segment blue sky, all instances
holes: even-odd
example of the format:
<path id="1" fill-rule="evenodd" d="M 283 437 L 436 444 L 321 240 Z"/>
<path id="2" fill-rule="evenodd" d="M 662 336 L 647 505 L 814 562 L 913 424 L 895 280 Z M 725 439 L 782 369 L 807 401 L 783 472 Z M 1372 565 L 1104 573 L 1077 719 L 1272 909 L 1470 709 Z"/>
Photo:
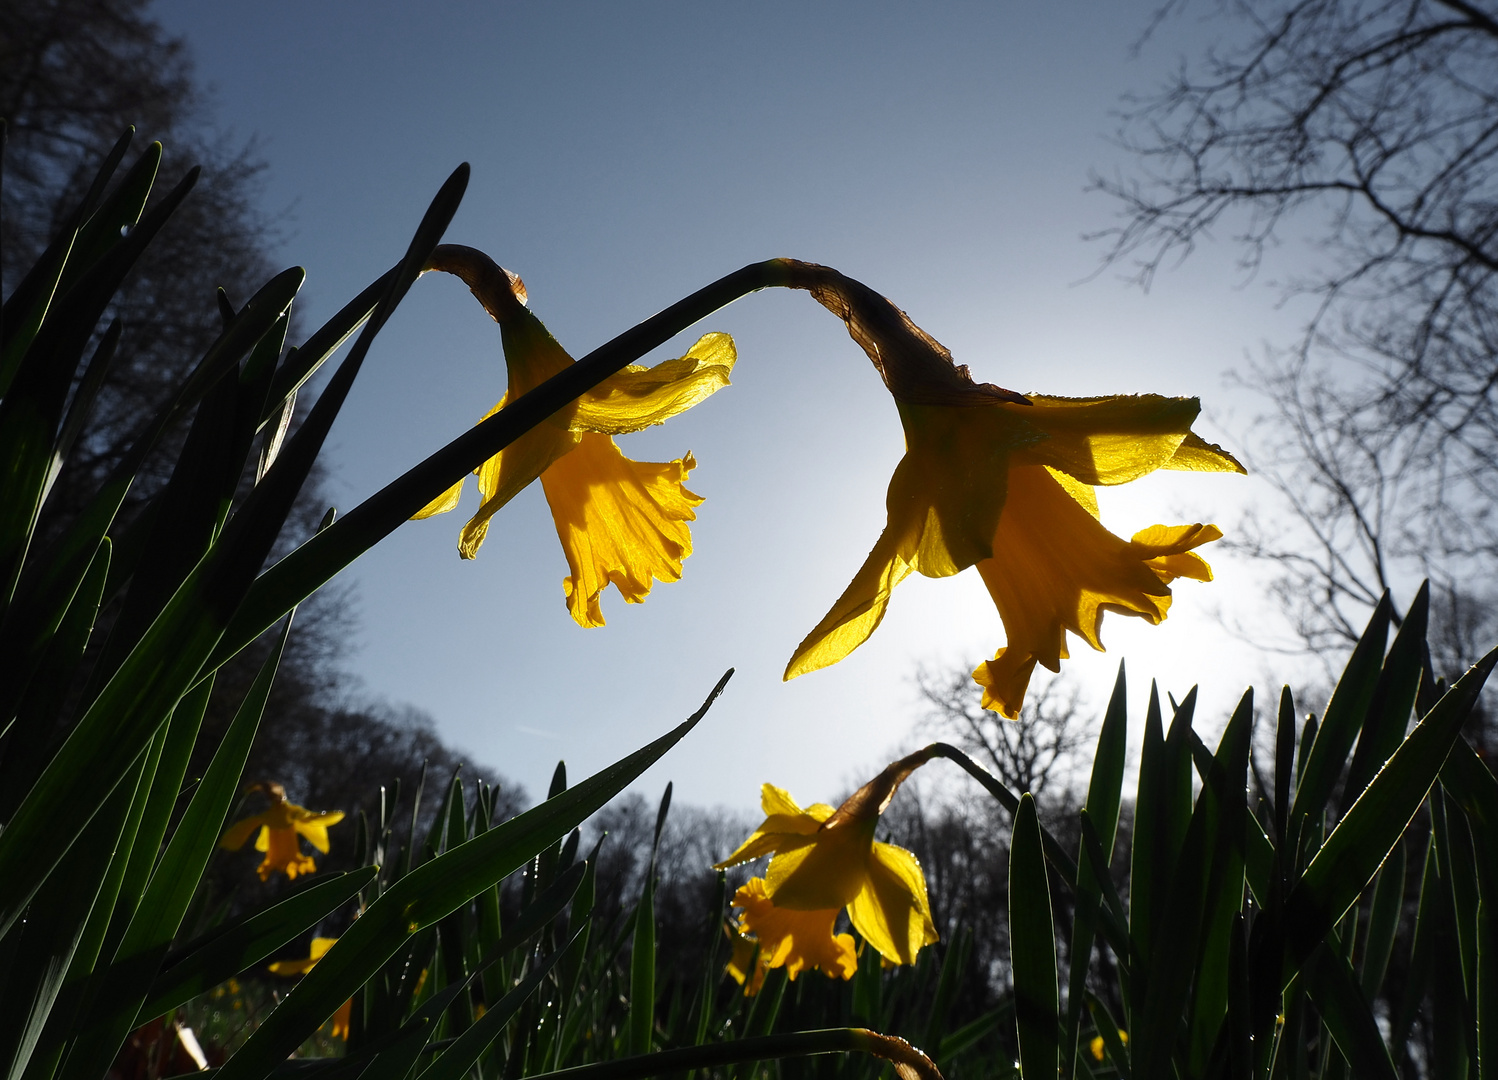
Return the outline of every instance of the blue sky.
<path id="1" fill-rule="evenodd" d="M 831 264 L 892 298 L 982 380 L 1054 395 L 1149 391 L 1200 396 L 1209 411 L 1197 430 L 1232 447 L 1260 404 L 1222 379 L 1269 341 L 1291 337 L 1298 315 L 1261 281 L 1245 281 L 1228 248 L 1208 248 L 1145 294 L 1097 267 L 1102 248 L 1081 238 L 1112 223 L 1115 205 L 1087 188 L 1089 175 L 1136 168 L 1112 141 L 1121 94 L 1149 89 L 1219 32 L 1215 24 L 1178 19 L 1132 56 L 1155 1 L 1106 4 L 428 4 L 168 1 L 154 8 L 166 28 L 187 38 L 221 125 L 240 139 L 254 135 L 269 166 L 266 208 L 286 215 L 285 261 L 307 267 L 303 312 L 312 327 L 396 260 L 432 194 L 459 161 L 472 162 L 472 183 L 447 239 L 479 247 L 526 279 L 533 309 L 575 357 L 740 264 L 780 255 Z M 783 685 L 779 676 L 791 651 L 842 590 L 882 528 L 884 488 L 903 447 L 897 413 L 876 374 L 841 325 L 804 294 L 773 292 L 742 299 L 652 356 L 678 355 L 702 331 L 729 331 L 740 348 L 734 385 L 672 424 L 620 440 L 635 459 L 698 458 L 690 486 L 704 497 L 684 578 L 633 607 L 606 593 L 604 630 L 578 629 L 563 606 L 564 561 L 540 490 L 527 490 L 496 519 L 478 560 L 459 562 L 455 534 L 477 500 L 471 489 L 459 513 L 406 526 L 352 568 L 361 622 L 350 665 L 373 692 L 429 710 L 447 740 L 539 793 L 559 756 L 577 777 L 622 756 L 692 711 L 727 666 L 739 672 L 701 728 L 640 782 L 652 792 L 674 778 L 678 799 L 748 808 L 767 779 L 808 800 L 831 798 L 913 740 L 915 668 L 982 659 L 1003 643 L 1002 627 L 975 574 L 904 583 L 876 637 L 840 665 Z M 475 422 L 505 390 L 498 330 L 455 279 L 428 274 L 383 333 L 331 437 L 332 491 L 345 509 Z M 1077 641 L 1073 666 L 1100 708 L 1120 657 L 1127 659 L 1137 717 L 1151 677 L 1178 695 L 1200 681 L 1205 729 L 1217 726 L 1248 682 L 1266 685 L 1263 656 L 1222 629 L 1214 611 L 1251 612 L 1260 593 L 1250 570 L 1216 556 L 1217 583 L 1180 583 L 1170 619 L 1157 629 L 1119 616 L 1104 620 L 1105 656 Z M 1123 535 L 1158 521 L 1233 520 L 1261 491 L 1252 479 L 1164 474 L 1104 495 L 1104 522 Z"/>

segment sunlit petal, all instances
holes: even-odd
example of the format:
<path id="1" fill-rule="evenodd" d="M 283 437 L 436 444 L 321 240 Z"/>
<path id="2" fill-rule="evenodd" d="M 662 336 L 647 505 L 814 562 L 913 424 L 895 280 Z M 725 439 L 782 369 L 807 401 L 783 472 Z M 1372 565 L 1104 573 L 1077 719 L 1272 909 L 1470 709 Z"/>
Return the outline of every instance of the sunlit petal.
<path id="1" fill-rule="evenodd" d="M 801 971 L 810 968 L 818 968 L 831 977 L 851 978 L 856 969 L 854 945 L 850 935 L 834 935 L 832 931 L 838 914 L 838 906 L 825 910 L 803 911 L 781 908 L 769 899 L 763 879 L 755 878 L 737 891 L 732 904 L 743 909 L 740 926 L 743 931 L 754 934 L 760 942 L 760 964 L 767 968 L 784 966 L 790 979 L 794 980 Z"/>
<path id="2" fill-rule="evenodd" d="M 736 351 L 732 338 L 721 332 L 703 336 L 682 358 L 665 361 L 652 367 L 630 365 L 580 397 L 571 421 L 572 430 L 617 435 L 636 431 L 665 421 L 689 409 L 729 383 L 729 375 L 736 361 Z"/>
<path id="3" fill-rule="evenodd" d="M 1144 530 L 1128 543 L 1111 533 L 1044 467 L 1024 466 L 1011 469 L 1009 498 L 995 535 L 995 557 L 977 565 L 1003 620 L 1008 645 L 974 674 L 984 691 L 984 705 L 1012 718 L 1018 714 L 1026 684 L 1036 662 L 1054 671 L 1067 654 L 1065 634 L 1069 630 L 1101 650 L 1100 623 L 1105 609 L 1138 616 L 1156 624 L 1164 618 L 1171 598 L 1166 582 L 1176 575 L 1200 577 L 1205 567 L 1184 559 L 1188 549 L 1221 537 L 1215 526 L 1196 525 Z"/>
<path id="4" fill-rule="evenodd" d="M 814 804 L 803 811 L 786 789 L 767 783 L 762 786 L 762 807 L 767 816 L 765 822 L 725 860 L 715 865 L 715 869 L 722 869 L 781 851 L 793 851 L 809 843 L 834 810 L 826 804 Z"/>
<path id="5" fill-rule="evenodd" d="M 1066 473 L 1085 484 L 1110 485 L 1125 483 L 1169 464 L 1189 434 L 1200 407 L 1196 399 L 1146 395 L 1076 399 L 1029 395 L 1032 407 L 1005 404 L 997 407 L 1007 412 L 1018 412 L 1026 422 L 1050 437 L 1027 446 L 1023 453 L 1026 460 L 1038 462 Z"/>
<path id="6" fill-rule="evenodd" d="M 849 914 L 854 926 L 865 939 L 889 961 L 913 965 L 919 949 L 938 940 L 930 911 L 924 876 L 914 855 L 903 848 L 876 842 L 873 847 L 863 887 L 849 905 Z"/>
<path id="7" fill-rule="evenodd" d="M 460 555 L 467 560 L 475 557 L 486 536 L 489 520 L 518 493 L 539 477 L 555 462 L 577 446 L 578 437 L 552 421 L 546 421 L 522 435 L 501 453 L 485 461 L 478 471 L 482 504 L 461 532 L 459 544 Z"/>
<path id="8" fill-rule="evenodd" d="M 645 600 L 655 579 L 668 582 L 680 579 L 683 561 L 692 551 L 688 524 L 702 499 L 684 486 L 695 461 L 690 454 L 677 461 L 662 463 L 638 462 L 627 459 L 607 435 L 582 434 L 575 449 L 558 459 L 541 478 L 571 573 L 563 584 L 572 618 L 585 628 L 604 625 L 599 595 L 611 583 L 630 604 Z"/>
<path id="9" fill-rule="evenodd" d="M 1193 433 L 1188 433 L 1170 460 L 1162 468 L 1173 470 L 1187 471 L 1247 473 L 1247 469 L 1229 453 L 1216 444 L 1209 443 Z"/>
<path id="10" fill-rule="evenodd" d="M 870 636 L 882 621 L 894 588 L 912 572 L 911 563 L 898 552 L 903 538 L 887 528 L 844 593 L 795 650 L 782 677 L 787 680 L 839 662 Z"/>
<path id="11" fill-rule="evenodd" d="M 419 520 L 451 511 L 459 505 L 466 478 L 458 481 L 448 489 L 412 516 L 412 520 Z"/>
<path id="12" fill-rule="evenodd" d="M 783 676 L 786 680 L 838 662 L 866 640 L 883 620 L 893 589 L 914 571 L 930 577 L 950 576 L 991 554 L 993 533 L 1005 500 L 1008 464 L 1011 453 L 1044 436 L 997 407 L 948 408 L 900 403 L 908 448 L 892 477 L 886 497 L 887 524 L 876 545 L 844 593 L 795 651 Z"/>
<path id="13" fill-rule="evenodd" d="M 1135 534 L 1131 541 L 1131 547 L 1143 553 L 1147 565 L 1167 583 L 1178 576 L 1206 582 L 1214 579 L 1209 563 L 1188 549 L 1222 538 L 1222 532 L 1214 525 L 1193 524 L 1170 527 L 1156 524 Z"/>
<path id="14" fill-rule="evenodd" d="M 876 818 L 868 822 L 855 822 L 832 828 L 825 828 L 815 834 L 814 841 L 791 851 L 775 854 L 765 874 L 768 894 L 778 906 L 796 910 L 845 907 L 859 892 L 867 876 L 869 852 L 877 822 Z"/>

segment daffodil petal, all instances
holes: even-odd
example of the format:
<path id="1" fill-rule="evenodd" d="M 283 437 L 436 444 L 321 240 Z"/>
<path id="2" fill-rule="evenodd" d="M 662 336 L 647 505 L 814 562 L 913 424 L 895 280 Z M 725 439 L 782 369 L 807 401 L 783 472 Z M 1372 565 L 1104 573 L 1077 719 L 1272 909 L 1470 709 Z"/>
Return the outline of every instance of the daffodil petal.
<path id="1" fill-rule="evenodd" d="M 899 404 L 908 449 L 892 476 L 886 498 L 887 526 L 848 588 L 794 652 L 783 677 L 787 680 L 842 660 L 872 634 L 882 620 L 894 588 L 914 571 L 933 578 L 953 575 L 991 555 L 993 534 L 1004 504 L 1009 457 L 1018 449 L 1045 440 L 1043 435 L 1005 407 L 988 404 L 960 408 L 904 403 Z"/>
<path id="2" fill-rule="evenodd" d="M 548 421 L 528 431 L 498 455 L 484 462 L 479 471 L 479 486 L 483 502 L 460 534 L 459 553 L 465 559 L 474 558 L 486 535 L 489 521 L 505 504 L 576 446 L 578 437 Z"/>
<path id="3" fill-rule="evenodd" d="M 850 920 L 865 940 L 890 961 L 912 965 L 920 948 L 939 940 L 930 912 L 924 877 L 917 860 L 911 852 L 893 845 L 876 842 L 869 860 L 867 876 L 863 887 L 848 907 Z"/>
<path id="4" fill-rule="evenodd" d="M 575 361 L 528 308 L 517 308 L 501 324 L 501 333 L 508 378 L 508 397 L 518 397 L 570 366 Z"/>
<path id="5" fill-rule="evenodd" d="M 1131 548 L 1142 550 L 1146 557 L 1146 564 L 1167 583 L 1176 578 L 1183 577 L 1205 582 L 1214 580 L 1210 565 L 1202 558 L 1189 549 L 1221 538 L 1223 534 L 1217 526 L 1198 524 L 1171 527 L 1155 525 L 1136 533 L 1131 541 Z"/>
<path id="6" fill-rule="evenodd" d="M 256 815 L 235 823 L 228 828 L 218 842 L 218 846 L 224 850 L 236 851 L 243 847 L 252 833 L 263 827 L 263 815 Z M 257 846 L 257 850 L 263 850 Z"/>
<path id="7" fill-rule="evenodd" d="M 726 859 L 714 865 L 714 869 L 722 869 L 778 852 L 795 850 L 808 844 L 821 828 L 821 824 L 833 815 L 834 807 L 817 802 L 803 811 L 787 790 L 766 782 L 762 787 L 761 803 L 767 818 L 745 842 Z"/>
<path id="8" fill-rule="evenodd" d="M 877 819 L 866 822 L 853 822 L 832 828 L 823 828 L 812 837 L 810 842 L 794 850 L 778 852 L 771 860 L 765 876 L 767 893 L 777 906 L 797 910 L 811 910 L 842 907 L 849 903 L 863 886 L 867 872 L 868 853 Z"/>
<path id="9" fill-rule="evenodd" d="M 1247 473 L 1247 469 L 1229 453 L 1216 444 L 1209 443 L 1189 431 L 1185 438 L 1172 457 L 1162 468 L 1173 470 L 1187 471 Z"/>
<path id="10" fill-rule="evenodd" d="M 1061 471 L 1088 485 L 1114 485 L 1128 482 L 1172 463 L 1184 442 L 1201 407 L 1195 398 L 1142 395 L 1074 399 L 1030 395 L 1031 407 L 1008 404 L 997 406 L 1007 412 L 1017 412 L 1026 422 L 1050 436 L 1023 449 L 1026 458 Z M 1189 449 L 1182 461 L 1193 460 Z"/>
<path id="11" fill-rule="evenodd" d="M 272 829 L 268 826 L 262 826 L 255 842 L 255 850 L 262 852 L 266 852 L 270 850 Z"/>
<path id="12" fill-rule="evenodd" d="M 979 707 L 998 713 L 1010 721 L 1018 719 L 1028 685 L 1037 662 L 1036 655 L 1016 649 L 1012 651 L 1002 646 L 992 659 L 981 664 L 971 673 L 974 680 L 983 690 Z"/>
<path id="13" fill-rule="evenodd" d="M 763 812 L 769 817 L 777 815 L 798 816 L 804 812 L 787 790 L 769 783 L 763 783 L 761 791 L 761 803 Z"/>
<path id="14" fill-rule="evenodd" d="M 912 572 L 913 566 L 899 551 L 901 537 L 887 527 L 864 563 L 840 598 L 800 644 L 789 661 L 783 677 L 787 680 L 839 662 L 867 639 L 882 621 L 894 588 Z"/>
<path id="15" fill-rule="evenodd" d="M 466 477 L 461 479 L 411 517 L 411 520 L 419 520 L 451 511 L 459 505 Z"/>
<path id="16" fill-rule="evenodd" d="M 1170 604 L 1170 591 L 1165 582 L 1176 576 L 1199 576 L 1203 569 L 1181 558 L 1188 549 L 1221 537 L 1215 526 L 1152 527 L 1127 543 L 1104 528 L 1045 467 L 1019 466 L 1010 470 L 1010 493 L 993 542 L 996 556 L 977 565 L 1004 623 L 1008 645 L 974 675 L 985 690 L 984 705 L 1012 718 L 1017 715 L 1028 679 L 1036 661 L 1055 671 L 1066 654 L 1065 631 L 1076 633 L 1096 649 L 1102 648 L 1099 632 L 1103 612 L 1110 609 L 1160 623 Z"/>
<path id="17" fill-rule="evenodd" d="M 814 842 L 814 835 L 819 826 L 814 823 L 808 832 L 799 828 L 779 831 L 770 828 L 774 823 L 783 823 L 798 820 L 777 816 L 768 821 L 727 858 L 721 862 L 714 864 L 714 869 L 723 869 L 769 855 L 797 850 Z"/>
<path id="18" fill-rule="evenodd" d="M 732 338 L 721 332 L 703 336 L 682 358 L 665 361 L 652 367 L 630 365 L 581 397 L 571 420 L 571 430 L 615 435 L 628 433 L 661 423 L 693 407 L 729 383 L 729 375 L 736 361 L 736 351 Z"/>
<path id="19" fill-rule="evenodd" d="M 1047 471 L 1056 482 L 1080 505 L 1095 519 L 1100 519 L 1100 510 L 1094 488 L 1075 479 L 1064 472 L 1048 467 Z"/>
<path id="20" fill-rule="evenodd" d="M 318 850 L 326 854 L 330 849 L 327 826 L 336 823 L 342 819 L 344 815 L 341 811 L 332 814 L 322 815 L 315 819 L 303 822 L 298 822 L 295 827 L 297 832 L 306 838 Z"/>
<path id="21" fill-rule="evenodd" d="M 352 998 L 346 1000 L 335 1012 L 331 1019 L 330 1033 L 332 1037 L 347 1040 L 351 1029 Z"/>
<path id="22" fill-rule="evenodd" d="M 805 911 L 785 909 L 769 899 L 764 880 L 755 878 L 737 891 L 732 904 L 743 909 L 740 925 L 742 929 L 756 935 L 760 943 L 760 964 L 767 968 L 784 966 L 790 979 L 794 980 L 801 971 L 811 967 L 818 968 L 830 977 L 851 978 L 856 969 L 856 956 L 851 936 L 845 934 L 834 936 L 832 932 L 839 908 Z"/>
<path id="23" fill-rule="evenodd" d="M 601 591 L 613 583 L 628 603 L 642 602 L 651 590 L 653 579 L 670 582 L 680 578 L 683 560 L 692 552 L 688 522 L 696 519 L 693 508 L 703 500 L 684 486 L 695 461 L 689 454 L 676 461 L 664 463 L 636 462 L 624 456 L 608 435 L 581 434 L 575 449 L 559 458 L 542 475 L 542 482 L 571 573 L 563 584 L 573 619 L 585 628 L 605 625 L 600 606 Z"/>

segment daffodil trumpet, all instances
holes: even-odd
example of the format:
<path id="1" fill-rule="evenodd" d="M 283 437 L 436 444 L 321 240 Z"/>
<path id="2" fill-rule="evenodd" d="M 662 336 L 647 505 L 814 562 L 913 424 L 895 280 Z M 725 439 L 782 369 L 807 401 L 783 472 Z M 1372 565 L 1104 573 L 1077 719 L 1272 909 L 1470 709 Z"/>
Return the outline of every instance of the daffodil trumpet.
<path id="1" fill-rule="evenodd" d="M 742 910 L 738 926 L 741 938 L 728 969 L 753 995 L 762 983 L 765 970 L 783 966 L 792 981 L 804 969 L 815 968 L 832 978 L 850 979 L 858 967 L 853 936 L 833 933 L 839 913 L 845 908 L 853 928 L 891 964 L 913 964 L 920 949 L 937 941 L 923 874 L 915 856 L 904 848 L 874 840 L 878 821 L 904 779 L 934 756 L 928 748 L 894 762 L 835 809 L 824 803 L 802 809 L 786 790 L 767 783 L 762 788 L 762 806 L 767 819 L 736 851 L 714 867 L 719 870 L 770 855 L 766 875 L 752 879 L 736 891 L 732 906 Z M 757 948 L 756 971 L 747 971 Z"/>

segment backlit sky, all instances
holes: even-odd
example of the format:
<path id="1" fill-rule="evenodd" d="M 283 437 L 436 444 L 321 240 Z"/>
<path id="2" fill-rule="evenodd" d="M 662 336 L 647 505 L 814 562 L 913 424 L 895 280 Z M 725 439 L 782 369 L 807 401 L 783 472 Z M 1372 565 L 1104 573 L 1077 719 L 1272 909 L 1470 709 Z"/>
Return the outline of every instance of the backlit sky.
<path id="1" fill-rule="evenodd" d="M 890 297 L 984 381 L 1059 395 L 1149 391 L 1200 396 L 1208 410 L 1196 430 L 1231 447 L 1261 404 L 1224 384 L 1223 373 L 1293 332 L 1297 317 L 1262 280 L 1245 282 L 1227 247 L 1206 249 L 1146 294 L 1097 269 L 1102 246 L 1081 239 L 1115 220 L 1108 197 L 1085 191 L 1089 174 L 1135 167 L 1111 141 L 1120 94 L 1152 89 L 1184 54 L 1198 55 L 1220 28 L 1188 19 L 1168 25 L 1134 58 L 1129 51 L 1156 2 L 957 4 L 497 4 L 169 0 L 154 9 L 166 28 L 187 38 L 222 125 L 241 139 L 254 135 L 269 166 L 266 207 L 288 213 L 284 262 L 308 268 L 301 306 L 310 329 L 400 257 L 431 196 L 459 161 L 474 166 L 467 197 L 446 239 L 479 247 L 526 279 L 532 308 L 576 357 L 738 265 L 778 255 L 829 263 Z M 352 568 L 361 626 L 349 663 L 371 692 L 430 711 L 444 738 L 540 795 L 559 756 L 578 778 L 629 752 L 692 712 L 726 667 L 738 673 L 703 725 L 639 783 L 651 793 L 673 778 L 679 800 L 749 808 L 768 779 L 808 801 L 832 797 L 914 740 L 916 667 L 976 662 L 1003 644 L 1002 626 L 975 573 L 902 584 L 877 635 L 840 665 L 782 685 L 784 662 L 849 581 L 884 524 L 884 489 L 903 448 L 897 414 L 877 375 L 839 322 L 802 293 L 768 292 L 736 302 L 649 358 L 679 355 L 702 331 L 729 331 L 740 348 L 734 385 L 671 424 L 620 440 L 626 454 L 647 461 L 697 455 L 690 487 L 704 496 L 684 577 L 635 607 L 605 593 L 606 629 L 583 632 L 567 616 L 560 584 L 567 570 L 540 488 L 531 487 L 496 518 L 477 561 L 458 560 L 455 535 L 478 501 L 471 487 L 458 514 L 406 525 Z M 332 490 L 345 510 L 476 421 L 505 389 L 498 330 L 455 278 L 427 275 L 382 334 L 331 437 Z M 1178 696 L 1200 681 L 1202 729 L 1216 730 L 1248 682 L 1267 687 L 1263 657 L 1222 630 L 1215 609 L 1248 612 L 1259 594 L 1248 570 L 1218 556 L 1215 584 L 1178 583 L 1170 618 L 1158 628 L 1115 616 L 1104 619 L 1105 656 L 1076 641 L 1074 669 L 1100 709 L 1120 658 L 1127 659 L 1136 725 L 1151 677 Z M 1243 477 L 1161 474 L 1104 496 L 1104 521 L 1123 536 L 1157 521 L 1233 520 L 1261 490 Z"/>

